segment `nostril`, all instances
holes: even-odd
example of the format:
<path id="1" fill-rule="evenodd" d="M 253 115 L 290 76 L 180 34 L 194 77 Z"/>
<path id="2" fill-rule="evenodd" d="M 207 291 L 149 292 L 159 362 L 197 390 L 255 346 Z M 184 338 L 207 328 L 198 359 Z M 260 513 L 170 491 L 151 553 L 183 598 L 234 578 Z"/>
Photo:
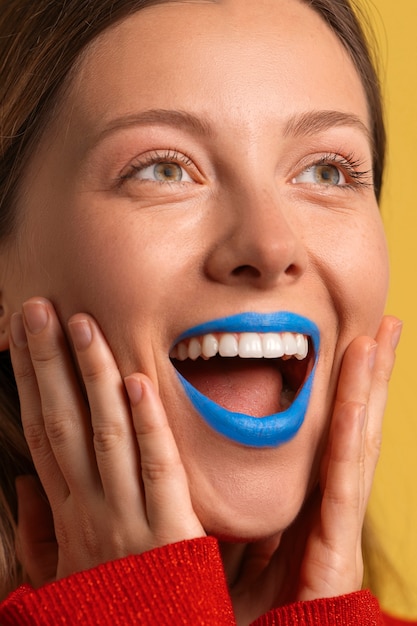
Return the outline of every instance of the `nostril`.
<path id="1" fill-rule="evenodd" d="M 285 273 L 289 276 L 293 277 L 298 275 L 300 273 L 300 269 L 297 265 L 293 264 L 290 264 L 285 271 Z"/>
<path id="2" fill-rule="evenodd" d="M 269 272 L 263 272 L 259 269 L 252 265 L 247 264 L 245 265 L 241 265 L 237 267 L 232 270 L 231 275 L 236 278 L 243 278 L 260 280 L 263 276 L 265 278 L 269 277 Z M 292 278 L 296 278 L 300 272 L 299 265 L 291 263 L 285 268 L 284 272 L 286 276 Z"/>
<path id="3" fill-rule="evenodd" d="M 232 275 L 236 277 L 246 276 L 251 277 L 258 278 L 261 276 L 261 272 L 255 267 L 250 265 L 242 265 L 237 267 L 232 271 Z"/>

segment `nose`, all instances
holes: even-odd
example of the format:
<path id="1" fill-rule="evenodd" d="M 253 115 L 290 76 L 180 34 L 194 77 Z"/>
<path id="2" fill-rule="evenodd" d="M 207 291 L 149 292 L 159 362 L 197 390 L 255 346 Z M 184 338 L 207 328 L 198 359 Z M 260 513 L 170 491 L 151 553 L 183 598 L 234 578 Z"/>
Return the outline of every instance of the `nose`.
<path id="1" fill-rule="evenodd" d="M 267 289 L 279 285 L 287 285 L 296 281 L 304 274 L 307 264 L 307 252 L 300 233 L 281 200 L 277 191 L 270 192 L 264 191 L 259 193 L 242 191 L 237 194 L 232 194 L 217 205 L 219 212 L 216 225 L 216 241 L 212 246 L 206 260 L 205 270 L 210 279 L 231 286 L 246 285 L 261 289 Z"/>

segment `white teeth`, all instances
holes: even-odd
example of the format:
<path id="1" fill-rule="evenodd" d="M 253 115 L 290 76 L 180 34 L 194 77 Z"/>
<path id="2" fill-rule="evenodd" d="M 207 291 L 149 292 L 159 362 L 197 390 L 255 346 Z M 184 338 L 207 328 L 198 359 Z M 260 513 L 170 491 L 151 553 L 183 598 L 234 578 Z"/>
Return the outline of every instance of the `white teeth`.
<path id="1" fill-rule="evenodd" d="M 281 335 L 277 333 L 267 333 L 262 336 L 262 340 L 264 356 L 266 358 L 280 358 L 285 354 L 283 342 Z"/>
<path id="2" fill-rule="evenodd" d="M 219 343 L 219 352 L 220 356 L 225 357 L 233 357 L 238 356 L 239 352 L 238 341 L 236 336 L 231 334 L 226 333 L 226 334 L 221 335 Z"/>
<path id="3" fill-rule="evenodd" d="M 219 345 L 218 341 L 215 336 L 211 334 L 206 334 L 208 335 L 204 335 L 202 343 L 202 353 L 204 357 L 208 358 L 213 357 L 218 353 Z"/>
<path id="4" fill-rule="evenodd" d="M 308 353 L 308 342 L 307 342 L 305 337 L 301 334 L 297 334 L 296 336 L 297 350 L 295 357 L 299 360 L 305 359 Z"/>
<path id="5" fill-rule="evenodd" d="M 183 361 L 188 358 L 194 360 L 201 356 L 206 360 L 218 354 L 223 357 L 260 358 L 289 358 L 293 357 L 299 360 L 305 359 L 308 353 L 308 338 L 300 333 L 283 332 L 285 333 L 242 333 L 238 334 L 226 333 L 216 335 L 208 334 L 201 337 L 194 337 L 187 341 L 181 341 L 172 349 L 170 357 Z"/>
<path id="6" fill-rule="evenodd" d="M 284 354 L 290 356 L 294 356 L 297 352 L 297 345 L 295 336 L 292 333 L 286 332 L 282 334 L 282 335 L 284 346 Z"/>
<path id="7" fill-rule="evenodd" d="M 182 342 L 177 346 L 178 354 L 178 359 L 181 361 L 183 361 L 187 359 L 188 357 L 188 347 Z"/>
<path id="8" fill-rule="evenodd" d="M 188 349 L 188 353 L 189 357 L 193 360 L 195 360 L 201 355 L 202 351 L 202 349 L 200 341 L 196 338 L 192 338 L 189 343 Z"/>
<path id="9" fill-rule="evenodd" d="M 263 351 L 261 338 L 258 334 L 254 333 L 242 333 L 239 338 L 239 349 L 238 353 L 241 358 L 263 358 Z"/>

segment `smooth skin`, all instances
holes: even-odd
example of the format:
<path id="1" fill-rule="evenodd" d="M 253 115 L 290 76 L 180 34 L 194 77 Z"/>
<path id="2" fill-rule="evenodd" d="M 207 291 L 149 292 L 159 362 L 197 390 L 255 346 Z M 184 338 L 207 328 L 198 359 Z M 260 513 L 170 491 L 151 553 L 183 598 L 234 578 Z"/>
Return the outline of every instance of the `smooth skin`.
<path id="1" fill-rule="evenodd" d="M 169 541 L 210 534 L 240 540 L 240 545 L 222 541 L 222 553 L 239 624 L 246 624 L 273 605 L 293 600 L 345 593 L 361 587 L 360 533 L 379 449 L 381 423 L 400 325 L 394 317 L 382 319 L 388 282 L 387 251 L 379 212 L 372 185 L 372 147 L 369 136 L 369 113 L 359 77 L 340 43 L 311 9 L 295 0 L 227 1 L 166 3 L 140 11 L 106 33 L 89 48 L 29 165 L 19 197 L 19 237 L 2 252 L 3 348 L 7 348 L 8 319 L 16 340 L 10 344 L 20 394 L 26 435 L 52 510 L 58 544 L 58 576 Z M 212 432 L 190 406 L 169 357 L 170 346 L 185 330 L 210 320 L 247 311 L 267 312 L 285 310 L 309 317 L 321 330 L 321 347 L 310 405 L 302 429 L 292 441 L 275 449 L 256 450 L 237 445 Z M 36 554 L 36 541 L 27 526 L 21 497 L 21 554 Z M 157 179 L 154 165 L 167 162 L 183 175 L 182 181 Z M 25 565 L 40 584 L 45 577 L 28 557 Z M 44 571 L 53 577 L 53 541 Z M 330 182 L 319 174 L 324 162 L 332 175 Z M 23 480 L 19 487 L 21 492 L 33 489 Z M 68 547 L 83 546 L 78 554 Z"/>

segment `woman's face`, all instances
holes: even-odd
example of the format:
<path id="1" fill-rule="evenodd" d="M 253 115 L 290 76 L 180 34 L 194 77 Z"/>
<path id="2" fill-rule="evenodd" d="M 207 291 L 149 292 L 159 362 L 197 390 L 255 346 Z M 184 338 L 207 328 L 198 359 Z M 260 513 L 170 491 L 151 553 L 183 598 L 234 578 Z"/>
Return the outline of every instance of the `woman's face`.
<path id="1" fill-rule="evenodd" d="M 110 345 L 123 376 L 138 370 L 148 374 L 158 386 L 188 474 L 195 509 L 209 532 L 242 538 L 268 535 L 287 526 L 296 516 L 314 476 L 330 419 L 332 403 L 342 356 L 349 342 L 359 334 L 375 334 L 383 311 L 387 285 L 387 256 L 380 218 L 371 183 L 372 153 L 367 106 L 360 80 L 344 48 L 316 13 L 296 0 L 167 2 L 138 12 L 102 35 L 87 52 L 31 163 L 20 193 L 21 224 L 3 285 L 3 296 L 14 311 L 30 296 L 46 296 L 53 301 L 64 324 L 74 312 L 89 312 L 96 318 Z M 257 446 L 247 446 L 240 434 L 228 438 L 209 426 L 191 404 L 169 355 L 187 352 L 188 340 L 171 352 L 180 335 L 208 322 L 215 338 L 206 339 L 205 350 L 215 349 L 215 340 L 233 343 L 242 330 L 258 331 L 258 321 L 275 320 L 267 330 L 279 331 L 285 311 L 313 322 L 320 332 L 320 349 L 303 362 L 317 360 L 311 397 L 303 424 L 286 444 Z M 287 407 L 306 372 L 302 360 L 292 359 L 281 367 L 276 358 L 222 357 L 182 361 L 182 370 L 195 386 L 227 409 L 262 419 Z M 228 327 L 231 336 L 224 338 L 218 319 L 234 316 Z M 250 323 L 249 312 L 274 315 Z M 306 332 L 296 316 L 293 331 Z M 188 351 L 200 350 L 195 340 Z"/>

